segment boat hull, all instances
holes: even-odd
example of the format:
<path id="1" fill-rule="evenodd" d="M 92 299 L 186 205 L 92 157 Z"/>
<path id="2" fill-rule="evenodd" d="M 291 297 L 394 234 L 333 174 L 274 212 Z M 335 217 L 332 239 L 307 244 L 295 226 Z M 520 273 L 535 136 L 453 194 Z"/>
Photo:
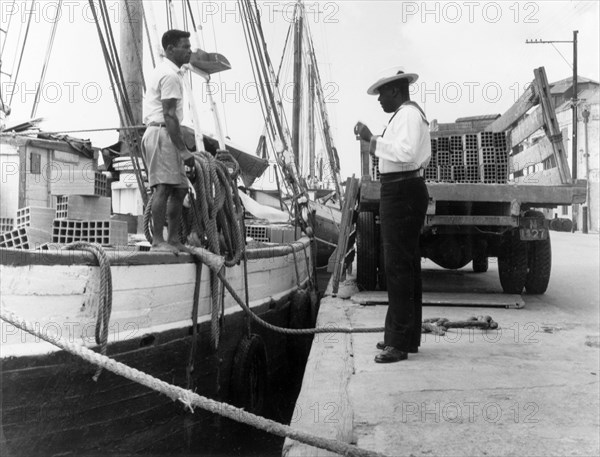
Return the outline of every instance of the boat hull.
<path id="1" fill-rule="evenodd" d="M 3 322 L 1 365 L 2 393 L 2 435 L 0 439 L 3 455 L 46 455 L 58 453 L 159 453 L 199 451 L 211 452 L 210 439 L 203 445 L 198 440 L 219 418 L 199 410 L 192 414 L 183 405 L 138 384 L 104 370 L 97 381 L 92 380 L 96 367 L 30 336 Z M 240 373 L 235 361 L 240 343 L 249 333 L 248 321 L 240 307 L 226 297 L 218 348 L 214 350 L 208 302 L 210 274 L 205 267 L 202 274 L 197 338 L 192 337 L 191 309 L 196 266 L 187 256 L 151 258 L 138 254 L 117 260 L 113 256 L 113 309 L 107 354 L 112 358 L 173 384 L 194 390 L 200 394 L 222 401 L 243 401 L 235 391 Z M 26 253 L 6 252 L 2 253 L 2 299 L 5 306 L 33 322 L 44 332 L 62 333 L 63 338 L 78 340 L 95 350 L 99 350 L 92 338 L 96 310 L 94 301 L 98 272 L 93 260 L 84 253 L 74 253 L 69 260 L 61 256 L 51 262 L 31 262 Z M 252 310 L 268 322 L 285 328 L 298 320 L 291 302 L 305 293 L 298 293 L 298 280 L 303 288 L 311 270 L 309 241 L 305 239 L 295 245 L 296 255 L 274 247 L 271 256 L 249 251 L 248 272 Z M 269 383 L 280 373 L 294 369 L 305 353 L 306 341 L 276 333 L 251 322 L 250 333 L 258 335 L 266 347 L 267 361 L 264 374 L 267 394 L 278 389 Z M 245 294 L 238 267 L 228 270 L 227 275 L 240 296 Z M 195 354 L 190 372 L 190 354 L 193 345 Z M 262 294 L 258 297 L 259 281 L 263 281 Z M 185 304 L 182 298 L 187 292 L 189 299 Z M 155 275 L 148 273 L 159 266 Z M 310 299 L 303 306 L 310 308 Z M 152 290 L 144 289 L 154 283 Z"/>
<path id="2" fill-rule="evenodd" d="M 317 253 L 316 262 L 318 267 L 327 266 L 330 257 L 334 252 L 338 242 L 341 222 L 342 218 L 342 213 L 340 209 L 332 206 L 326 205 L 311 201 L 309 205 L 314 218 L 313 226 L 317 245 Z"/>

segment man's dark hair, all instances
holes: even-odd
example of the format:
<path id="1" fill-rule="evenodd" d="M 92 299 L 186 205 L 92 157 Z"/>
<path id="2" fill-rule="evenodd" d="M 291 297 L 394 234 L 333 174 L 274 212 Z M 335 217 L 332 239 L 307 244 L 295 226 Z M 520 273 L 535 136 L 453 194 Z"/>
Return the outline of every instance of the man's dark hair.
<path id="1" fill-rule="evenodd" d="M 184 31 L 175 29 L 171 29 L 164 33 L 162 37 L 162 46 L 165 51 L 169 45 L 177 46 L 180 39 L 185 38 L 189 38 L 191 33 Z"/>

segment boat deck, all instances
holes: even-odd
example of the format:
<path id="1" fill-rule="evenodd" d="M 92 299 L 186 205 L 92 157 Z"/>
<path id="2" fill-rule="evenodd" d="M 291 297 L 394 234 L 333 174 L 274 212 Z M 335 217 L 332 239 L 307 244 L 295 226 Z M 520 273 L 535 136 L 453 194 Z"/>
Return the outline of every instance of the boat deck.
<path id="1" fill-rule="evenodd" d="M 323 334 L 315 337 L 291 426 L 319 436 L 335 439 L 390 456 L 451 455 L 598 455 L 599 445 L 598 315 L 597 258 L 580 267 L 555 259 L 566 258 L 571 236 L 553 234 L 555 257 L 553 281 L 546 295 L 524 296 L 525 308 L 426 306 L 423 311 L 424 317 L 445 317 L 451 320 L 462 320 L 471 315 L 491 314 L 501 327 L 496 330 L 451 329 L 445 336 L 423 335 L 419 354 L 409 354 L 408 360 L 391 364 L 376 364 L 373 359 L 378 352 L 375 346 L 383 334 Z M 364 306 L 349 298 L 357 292 L 350 277 L 341 287 L 337 298 L 329 295 L 322 299 L 317 326 L 382 327 L 387 309 L 385 305 Z M 425 294 L 443 286 L 442 277 L 450 275 L 445 287 L 455 292 L 469 284 L 479 291 L 499 295 L 500 290 L 494 264 L 486 274 L 476 274 L 466 269 L 455 271 L 427 270 L 427 261 L 424 267 Z M 287 439 L 283 449 L 283 456 L 315 456 L 332 454 Z M 597 241 L 587 237 L 590 251 L 597 250 Z"/>

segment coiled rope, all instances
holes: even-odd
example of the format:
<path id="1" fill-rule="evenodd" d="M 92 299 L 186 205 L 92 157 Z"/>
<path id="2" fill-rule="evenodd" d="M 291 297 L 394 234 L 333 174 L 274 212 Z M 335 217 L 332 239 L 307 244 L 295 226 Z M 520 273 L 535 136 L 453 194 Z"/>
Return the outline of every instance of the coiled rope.
<path id="1" fill-rule="evenodd" d="M 296 430 L 291 427 L 247 412 L 242 409 L 201 396 L 191 391 L 173 385 L 84 347 L 68 341 L 60 337 L 49 335 L 35 329 L 34 325 L 2 306 L 0 310 L 0 318 L 6 322 L 89 362 L 110 371 L 165 395 L 175 401 L 181 401 L 192 413 L 195 406 L 205 410 L 254 427 L 281 437 L 286 437 L 308 445 L 331 451 L 344 456 L 361 457 L 386 457 L 382 454 L 363 449 L 356 446 L 338 441 L 312 435 L 302 431 Z"/>
<path id="2" fill-rule="evenodd" d="M 185 211 L 179 228 L 182 243 L 190 241 L 194 244 L 205 247 L 212 253 L 221 255 L 221 240 L 225 248 L 224 258 L 226 266 L 230 267 L 239 264 L 245 251 L 245 237 L 243 221 L 244 210 L 236 188 L 236 182 L 240 172 L 239 164 L 229 152 L 219 150 L 215 157 L 206 151 L 194 152 L 195 166 L 193 172 L 193 180 L 192 189 L 188 196 L 190 204 L 189 210 Z M 220 340 L 220 324 L 219 315 L 221 302 L 217 277 L 212 272 L 210 281 L 211 287 L 211 341 L 213 348 L 217 348 Z M 144 233 L 148 241 L 152 244 L 151 215 L 152 196 L 144 212 Z"/>
<path id="3" fill-rule="evenodd" d="M 98 262 L 100 270 L 100 288 L 97 318 L 95 329 L 95 341 L 101 348 L 101 354 L 106 355 L 108 340 L 108 333 L 111 313 L 112 311 L 112 277 L 109 258 L 106 253 L 99 244 L 84 242 L 76 242 L 68 244 L 63 248 L 66 250 L 81 250 L 91 252 L 96 258 Z M 96 382 L 101 373 L 102 368 L 99 367 L 93 378 Z"/>

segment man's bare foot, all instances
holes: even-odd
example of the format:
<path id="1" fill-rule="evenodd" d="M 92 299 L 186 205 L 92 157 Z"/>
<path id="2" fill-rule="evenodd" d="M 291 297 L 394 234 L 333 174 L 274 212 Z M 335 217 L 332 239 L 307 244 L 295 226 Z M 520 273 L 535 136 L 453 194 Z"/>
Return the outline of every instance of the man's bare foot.
<path id="1" fill-rule="evenodd" d="M 178 255 L 180 251 L 177 247 L 170 244 L 164 241 L 152 245 L 151 250 L 151 251 L 156 252 L 169 252 Z"/>
<path id="2" fill-rule="evenodd" d="M 184 252 L 189 253 L 191 252 L 189 248 L 182 243 L 178 241 L 179 242 L 170 243 L 170 245 L 177 249 L 180 252 Z"/>

